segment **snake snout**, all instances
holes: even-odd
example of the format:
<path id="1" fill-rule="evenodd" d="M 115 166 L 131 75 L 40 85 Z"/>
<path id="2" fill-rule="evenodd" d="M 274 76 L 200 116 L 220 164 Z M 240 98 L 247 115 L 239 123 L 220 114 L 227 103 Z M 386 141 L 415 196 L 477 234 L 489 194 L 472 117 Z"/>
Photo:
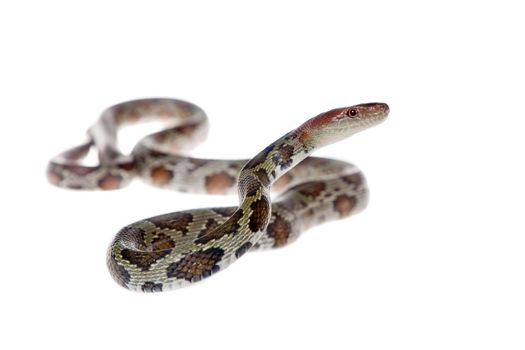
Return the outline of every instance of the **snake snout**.
<path id="1" fill-rule="evenodd" d="M 388 115 L 389 111 L 390 111 L 389 107 L 386 103 L 382 103 L 375 102 L 371 103 L 368 103 L 360 105 L 373 113 L 374 114 Z"/>
<path id="2" fill-rule="evenodd" d="M 381 103 L 379 104 L 384 114 L 388 115 L 389 111 L 390 111 L 389 106 L 385 103 Z"/>

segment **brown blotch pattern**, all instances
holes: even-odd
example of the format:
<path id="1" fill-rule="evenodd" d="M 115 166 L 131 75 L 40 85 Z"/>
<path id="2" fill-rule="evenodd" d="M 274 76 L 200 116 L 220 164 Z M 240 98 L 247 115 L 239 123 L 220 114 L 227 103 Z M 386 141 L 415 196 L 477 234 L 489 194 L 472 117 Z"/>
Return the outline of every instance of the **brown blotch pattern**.
<path id="1" fill-rule="evenodd" d="M 189 213 L 185 212 L 178 212 L 176 213 L 171 213 L 158 216 L 147 219 L 149 221 L 162 229 L 167 229 L 174 230 L 187 234 L 188 230 L 188 226 L 193 220 L 193 215 Z"/>
<path id="2" fill-rule="evenodd" d="M 216 229 L 219 225 L 219 223 L 213 219 L 208 219 L 208 220 L 205 225 L 205 228 L 200 232 L 202 233 L 198 234 L 203 236 L 211 232 Z"/>
<path id="3" fill-rule="evenodd" d="M 171 237 L 170 236 L 163 233 L 158 233 L 152 241 L 152 242 L 151 246 L 153 251 L 161 250 L 170 249 L 175 247 L 175 243 Z"/>
<path id="4" fill-rule="evenodd" d="M 171 249 L 156 251 L 148 252 L 138 251 L 127 249 L 122 249 L 121 254 L 122 258 L 126 260 L 130 263 L 138 267 L 143 271 L 147 271 L 153 263 L 171 253 Z"/>
<path id="5" fill-rule="evenodd" d="M 272 159 L 275 165 L 279 165 L 281 169 L 282 170 L 283 170 L 289 167 L 292 163 L 293 162 L 292 157 L 294 153 L 294 147 L 290 145 L 287 145 L 283 144 L 278 148 L 274 154 L 273 153 Z"/>
<path id="6" fill-rule="evenodd" d="M 206 176 L 205 180 L 205 184 L 207 192 L 211 194 L 222 194 L 226 193 L 228 189 L 232 187 L 235 183 L 236 179 L 230 175 L 225 172 L 214 174 Z"/>
<path id="7" fill-rule="evenodd" d="M 270 205 L 268 199 L 265 197 L 261 197 L 260 199 L 252 203 L 250 207 L 252 210 L 249 220 L 249 227 L 252 232 L 257 232 L 264 229 L 268 219 L 270 210 Z"/>
<path id="8" fill-rule="evenodd" d="M 130 171 L 134 171 L 136 166 L 134 162 L 132 161 L 128 161 L 130 162 L 126 162 L 120 163 L 118 164 L 118 168 L 123 170 Z"/>
<path id="9" fill-rule="evenodd" d="M 280 216 L 276 214 L 275 219 L 272 223 L 267 226 L 267 232 L 268 236 L 274 238 L 274 246 L 279 247 L 284 246 L 287 242 L 291 232 L 291 224 Z"/>
<path id="10" fill-rule="evenodd" d="M 320 181 L 315 181 L 317 182 L 309 182 L 301 185 L 299 191 L 302 195 L 315 198 L 319 196 L 326 188 L 326 184 L 324 182 Z"/>
<path id="11" fill-rule="evenodd" d="M 192 253 L 186 256 L 180 260 L 169 265 L 167 269 L 167 274 L 168 278 L 184 279 L 191 282 L 195 282 L 207 277 L 216 272 L 220 269 L 218 265 L 216 265 L 221 259 L 224 254 L 223 249 L 213 247 L 205 250 Z"/>
<path id="12" fill-rule="evenodd" d="M 339 213 L 341 217 L 345 217 L 349 215 L 351 215 L 350 214 L 354 208 L 357 202 L 355 197 L 351 197 L 347 195 L 340 195 L 335 199 L 334 204 L 334 209 Z"/>
<path id="13" fill-rule="evenodd" d="M 106 190 L 118 189 L 123 179 L 121 175 L 117 175 L 108 174 L 98 181 L 98 185 L 101 189 Z"/>
<path id="14" fill-rule="evenodd" d="M 175 173 L 171 170 L 165 168 L 165 167 L 161 165 L 151 169 L 150 175 L 154 184 L 160 186 L 168 184 L 173 178 Z"/>
<path id="15" fill-rule="evenodd" d="M 194 243 L 200 244 L 204 244 L 211 241 L 211 240 L 215 240 L 219 239 L 224 236 L 229 234 L 234 235 L 236 234 L 240 226 L 238 222 L 243 215 L 243 211 L 239 209 L 224 223 L 219 227 L 209 232 L 201 232 L 198 236 Z"/>

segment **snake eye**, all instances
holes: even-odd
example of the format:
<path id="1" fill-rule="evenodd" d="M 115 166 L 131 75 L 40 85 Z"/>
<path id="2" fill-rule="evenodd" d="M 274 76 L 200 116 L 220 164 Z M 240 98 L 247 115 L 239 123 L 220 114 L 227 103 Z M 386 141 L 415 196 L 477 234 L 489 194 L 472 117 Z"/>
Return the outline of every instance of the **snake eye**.
<path id="1" fill-rule="evenodd" d="M 351 116 L 352 117 L 356 116 L 358 113 L 356 109 L 352 109 L 348 111 L 347 110 L 347 115 Z"/>

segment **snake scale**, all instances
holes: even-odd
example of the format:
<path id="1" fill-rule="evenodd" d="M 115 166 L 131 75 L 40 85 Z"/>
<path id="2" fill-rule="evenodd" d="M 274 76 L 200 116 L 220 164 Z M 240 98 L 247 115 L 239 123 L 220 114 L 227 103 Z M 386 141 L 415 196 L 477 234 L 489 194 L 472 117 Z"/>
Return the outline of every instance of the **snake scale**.
<path id="1" fill-rule="evenodd" d="M 195 209 L 161 215 L 138 221 L 121 229 L 110 244 L 107 255 L 107 264 L 112 277 L 121 285 L 132 290 L 147 292 L 158 292 L 189 285 L 222 270 L 250 250 L 281 247 L 295 240 L 301 232 L 312 226 L 329 220 L 346 217 L 363 209 L 368 202 L 368 190 L 364 176 L 354 165 L 338 160 L 309 157 L 314 150 L 340 140 L 383 121 L 390 111 L 385 103 L 369 103 L 331 110 L 312 118 L 272 143 L 250 160 L 217 160 L 186 157 L 186 152 L 207 135 L 208 123 L 204 111 L 194 104 L 181 100 L 154 98 L 128 101 L 108 108 L 88 131 L 87 141 L 54 157 L 48 164 L 47 179 L 56 186 L 74 189 L 95 189 L 110 190 L 123 187 L 136 175 L 154 185 L 184 191 L 224 194 L 238 191 L 240 205 L 232 207 Z M 142 139 L 129 154 L 124 154 L 118 149 L 117 134 L 119 127 L 131 123 L 158 119 L 166 121 L 166 128 Z M 92 148 L 98 152 L 99 164 L 86 166 L 83 160 Z M 280 193 L 272 202 L 270 198 L 270 188 Z"/>

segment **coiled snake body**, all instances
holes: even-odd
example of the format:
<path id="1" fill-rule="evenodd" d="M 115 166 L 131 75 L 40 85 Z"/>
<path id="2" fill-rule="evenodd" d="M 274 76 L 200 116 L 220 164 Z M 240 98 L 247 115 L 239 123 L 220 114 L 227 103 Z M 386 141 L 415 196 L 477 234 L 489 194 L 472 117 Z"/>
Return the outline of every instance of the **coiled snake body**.
<path id="1" fill-rule="evenodd" d="M 384 103 L 371 103 L 336 109 L 320 114 L 278 139 L 250 160 L 218 160 L 190 158 L 180 154 L 206 133 L 207 127 L 206 114 L 198 107 L 185 101 L 169 99 L 144 99 L 125 102 L 109 108 L 88 131 L 88 141 L 57 156 L 50 161 L 47 171 L 49 181 L 56 186 L 78 189 L 116 189 L 124 186 L 136 175 L 155 185 L 179 190 L 212 193 L 230 193 L 237 187 L 240 205 L 236 207 L 198 209 L 166 214 L 142 220 L 125 227 L 118 232 L 108 248 L 107 262 L 111 275 L 120 285 L 133 290 L 147 292 L 163 291 L 191 284 L 227 267 L 249 250 L 280 247 L 293 241 L 301 232 L 314 225 L 328 220 L 345 217 L 358 212 L 365 207 L 368 199 L 368 192 L 363 175 L 354 165 L 337 160 L 309 157 L 313 151 L 325 145 L 338 141 L 384 120 L 390 111 Z M 152 118 L 161 118 L 172 124 L 166 129 L 146 137 L 138 143 L 131 155 L 123 155 L 117 147 L 117 130 L 121 125 Z M 82 165 L 81 161 L 92 147 L 98 150 L 99 164 L 95 166 Z M 270 198 L 271 186 L 281 193 L 273 202 Z"/>

